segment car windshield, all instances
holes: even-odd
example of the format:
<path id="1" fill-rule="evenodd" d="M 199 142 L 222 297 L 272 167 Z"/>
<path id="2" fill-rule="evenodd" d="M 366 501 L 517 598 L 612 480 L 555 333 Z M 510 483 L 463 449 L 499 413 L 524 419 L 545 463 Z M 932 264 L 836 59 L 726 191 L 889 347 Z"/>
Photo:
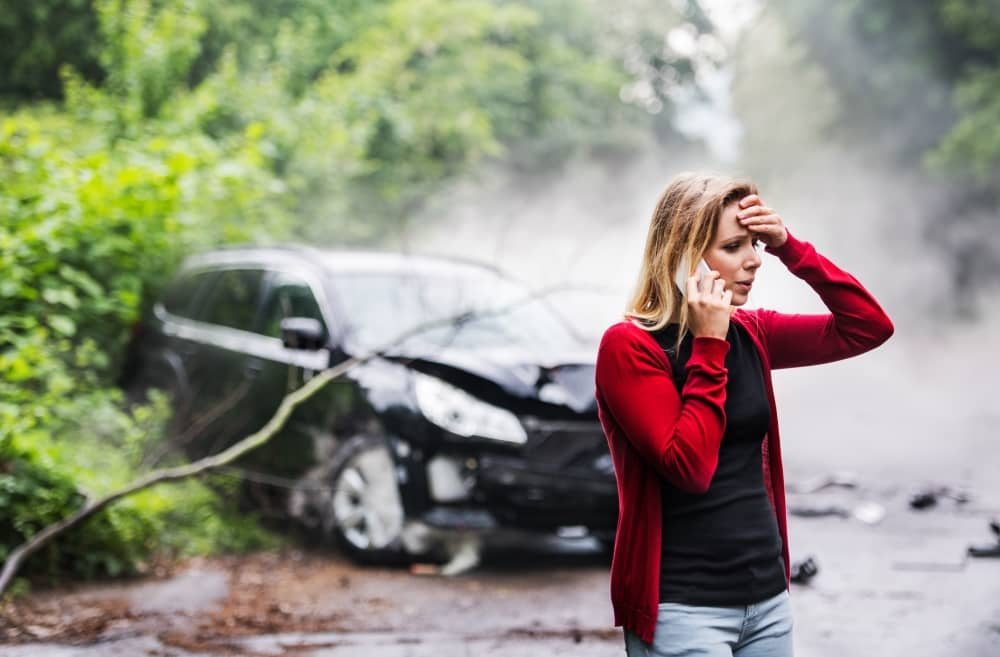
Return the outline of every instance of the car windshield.
<path id="1" fill-rule="evenodd" d="M 471 313 L 464 321 L 440 326 L 420 333 L 412 342 L 471 348 L 494 348 L 517 347 L 544 354 L 580 347 L 580 343 L 563 319 L 543 298 L 533 297 L 531 290 L 490 272 L 400 272 L 341 272 L 333 276 L 333 283 L 354 340 L 363 348 L 381 347 L 404 332 L 432 321 Z"/>

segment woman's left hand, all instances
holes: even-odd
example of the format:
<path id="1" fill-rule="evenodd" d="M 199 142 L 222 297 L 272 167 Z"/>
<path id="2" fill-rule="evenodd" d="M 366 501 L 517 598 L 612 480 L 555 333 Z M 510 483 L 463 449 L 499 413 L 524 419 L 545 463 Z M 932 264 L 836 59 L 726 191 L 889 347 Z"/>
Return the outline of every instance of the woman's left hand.
<path id="1" fill-rule="evenodd" d="M 739 205 L 740 209 L 737 215 L 740 224 L 744 226 L 756 237 L 768 247 L 781 247 L 787 240 L 787 230 L 781 218 L 772 208 L 765 206 L 759 196 L 755 194 L 751 194 L 740 200 Z"/>

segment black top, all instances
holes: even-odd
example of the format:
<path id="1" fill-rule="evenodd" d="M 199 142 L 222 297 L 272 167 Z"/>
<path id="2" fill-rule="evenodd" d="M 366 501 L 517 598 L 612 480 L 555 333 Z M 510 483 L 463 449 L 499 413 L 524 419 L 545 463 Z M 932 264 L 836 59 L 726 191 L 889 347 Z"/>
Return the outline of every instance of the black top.
<path id="1" fill-rule="evenodd" d="M 731 322 L 726 340 L 731 344 L 725 362 L 728 372 L 725 407 L 726 425 L 720 449 L 718 467 L 705 494 L 683 492 L 664 479 L 661 487 L 663 507 L 660 601 L 713 606 L 743 606 L 774 596 L 786 588 L 781 539 L 774 510 L 769 500 L 763 479 L 761 445 L 769 426 L 770 412 L 759 355 L 751 338 L 743 329 Z M 690 357 L 693 337 L 687 334 L 678 353 L 673 352 L 677 334 L 675 324 L 653 334 L 667 353 L 678 390 L 682 390 L 687 375 L 685 365 Z"/>

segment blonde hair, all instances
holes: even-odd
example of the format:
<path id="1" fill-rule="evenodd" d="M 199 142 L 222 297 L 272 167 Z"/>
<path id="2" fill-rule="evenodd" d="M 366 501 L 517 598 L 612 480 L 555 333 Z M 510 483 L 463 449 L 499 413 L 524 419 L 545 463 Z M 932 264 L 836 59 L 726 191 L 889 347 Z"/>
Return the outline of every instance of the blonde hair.
<path id="1" fill-rule="evenodd" d="M 677 348 L 690 327 L 688 310 L 683 295 L 674 282 L 674 275 L 686 257 L 689 264 L 688 276 L 693 275 L 697 264 L 706 252 L 715 236 L 723 209 L 747 195 L 757 193 L 756 186 L 749 181 L 694 173 L 684 173 L 675 177 L 661 194 L 654 209 L 648 231 L 641 270 L 634 294 L 625 314 L 626 319 L 632 320 L 646 330 L 657 331 L 672 323 L 678 324 Z"/>

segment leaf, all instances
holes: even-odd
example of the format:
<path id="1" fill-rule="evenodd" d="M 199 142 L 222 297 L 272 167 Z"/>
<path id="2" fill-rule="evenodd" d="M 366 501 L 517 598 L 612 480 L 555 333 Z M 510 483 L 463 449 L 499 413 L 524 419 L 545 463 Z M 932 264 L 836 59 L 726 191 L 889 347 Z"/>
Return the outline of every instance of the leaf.
<path id="1" fill-rule="evenodd" d="M 55 315 L 49 318 L 49 325 L 56 331 L 66 336 L 73 336 L 76 331 L 76 324 L 68 317 L 61 315 Z"/>
<path id="2" fill-rule="evenodd" d="M 96 297 L 102 296 L 103 292 L 101 285 L 86 273 L 66 265 L 62 265 L 59 270 L 60 276 L 67 281 L 75 285 L 89 296 Z"/>
<path id="3" fill-rule="evenodd" d="M 54 305 L 61 304 L 66 306 L 71 309 L 77 309 L 80 304 L 78 298 L 71 288 L 45 288 L 42 293 L 43 298 L 46 302 Z"/>
<path id="4" fill-rule="evenodd" d="M 13 381 L 20 381 L 29 379 L 33 376 L 34 371 L 30 364 L 23 358 L 15 358 L 6 363 L 6 379 Z"/>

